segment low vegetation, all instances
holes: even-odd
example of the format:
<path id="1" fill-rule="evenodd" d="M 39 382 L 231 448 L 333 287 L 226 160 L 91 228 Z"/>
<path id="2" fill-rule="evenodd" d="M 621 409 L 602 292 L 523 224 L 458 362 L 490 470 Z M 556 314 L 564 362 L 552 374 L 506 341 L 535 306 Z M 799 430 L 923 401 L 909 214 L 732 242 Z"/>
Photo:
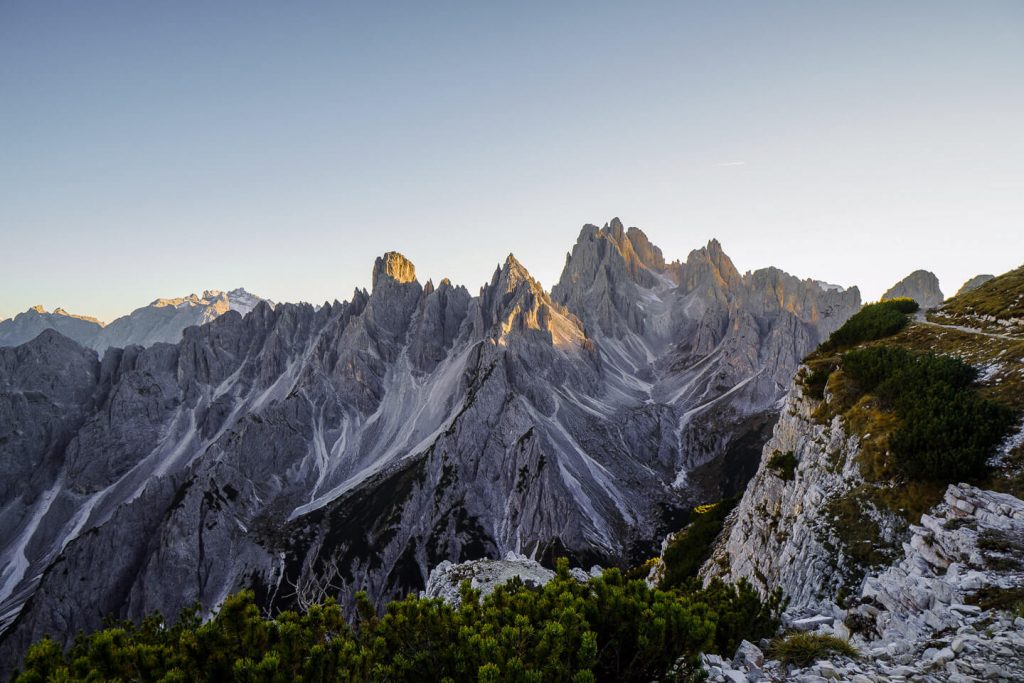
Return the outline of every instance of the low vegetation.
<path id="1" fill-rule="evenodd" d="M 723 653 L 733 653 L 743 640 L 757 640 L 771 636 L 778 631 L 780 624 L 779 617 L 786 604 L 780 589 L 774 592 L 765 599 L 761 598 L 756 590 L 743 578 L 736 584 L 727 584 L 716 578 L 706 587 L 693 593 L 715 609 L 715 632 L 712 646 L 708 651 Z"/>
<path id="2" fill-rule="evenodd" d="M 768 469 L 772 471 L 776 474 L 784 481 L 790 481 L 794 480 L 797 461 L 793 451 L 782 452 L 777 450 L 772 453 L 766 465 Z"/>
<path id="3" fill-rule="evenodd" d="M 863 393 L 870 393 L 878 399 L 883 410 L 891 410 L 899 417 L 900 425 L 888 441 L 896 467 L 911 479 L 952 482 L 979 477 L 985 473 L 987 460 L 1015 422 L 1015 413 L 1006 406 L 981 397 L 971 386 L 977 376 L 976 369 L 957 358 L 932 354 L 917 354 L 896 347 L 882 346 L 853 350 L 843 356 L 842 371 L 857 384 Z"/>
<path id="4" fill-rule="evenodd" d="M 820 400 L 824 399 L 824 392 L 829 378 L 837 367 L 837 363 L 831 359 L 823 362 L 819 361 L 809 365 L 809 369 L 798 378 L 802 385 L 805 395 L 816 400 Z"/>
<path id="5" fill-rule="evenodd" d="M 674 536 L 663 554 L 664 570 L 660 586 L 664 590 L 683 587 L 691 580 L 695 578 L 701 566 L 709 559 L 716 539 L 723 527 L 726 517 L 739 501 L 739 495 L 714 504 L 700 506 L 695 509 L 688 525 Z"/>
<path id="6" fill-rule="evenodd" d="M 1024 618 L 1024 587 L 1018 586 L 1009 587 L 987 586 L 978 591 L 967 600 L 971 603 L 975 604 L 985 610 L 1000 610 Z"/>
<path id="7" fill-rule="evenodd" d="M 866 305 L 850 318 L 821 345 L 821 351 L 830 352 L 852 347 L 858 344 L 887 337 L 899 332 L 909 321 L 909 315 L 917 311 L 919 307 L 916 300 L 901 298 Z"/>
<path id="8" fill-rule="evenodd" d="M 311 607 L 303 614 L 284 612 L 273 618 L 262 617 L 250 591 L 229 597 L 213 620 L 202 624 L 198 608 L 183 614 L 171 627 L 157 614 L 136 625 L 126 621 L 87 636 L 80 635 L 68 652 L 47 638 L 31 647 L 16 683 L 52 681 L 247 681 L 322 683 L 329 681 L 529 681 L 646 681 L 663 678 L 670 669 L 677 671 L 676 681 L 698 676 L 696 653 L 714 648 L 730 652 L 742 638 L 755 639 L 771 635 L 778 628 L 779 599 L 762 602 L 748 584 L 733 586 L 715 582 L 707 588 L 666 591 L 649 588 L 642 580 L 628 580 L 615 568 L 583 584 L 570 577 L 566 561 L 560 560 L 555 580 L 540 588 L 530 588 L 515 579 L 482 599 L 465 583 L 460 607 L 454 608 L 440 600 L 412 597 L 390 603 L 382 616 L 376 614 L 365 595 L 356 596 L 357 620 L 349 626 L 339 605 L 332 601 Z M 678 659 L 688 663 L 680 669 Z"/>
<path id="9" fill-rule="evenodd" d="M 858 651 L 847 641 L 834 636 L 811 633 L 793 633 L 774 639 L 769 646 L 766 654 L 773 659 L 777 659 L 785 665 L 794 665 L 798 667 L 805 667 L 811 665 L 817 660 L 837 656 L 844 656 L 854 658 L 858 656 Z"/>

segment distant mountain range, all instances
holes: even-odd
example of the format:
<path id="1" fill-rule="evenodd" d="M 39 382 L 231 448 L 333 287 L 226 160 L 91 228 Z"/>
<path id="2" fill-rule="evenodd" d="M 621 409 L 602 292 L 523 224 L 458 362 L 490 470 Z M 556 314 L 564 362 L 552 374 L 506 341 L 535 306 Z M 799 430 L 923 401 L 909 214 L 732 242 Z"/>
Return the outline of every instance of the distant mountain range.
<path id="1" fill-rule="evenodd" d="M 178 343 L 185 327 L 204 324 L 232 309 L 244 315 L 251 311 L 262 299 L 240 288 L 227 292 L 207 290 L 200 296 L 193 294 L 186 297 L 170 299 L 158 299 L 106 325 L 94 317 L 75 315 L 60 308 L 48 313 L 42 306 L 36 306 L 10 319 L 0 321 L 0 346 L 17 346 L 33 339 L 44 330 L 53 329 L 84 346 L 101 352 L 110 346 L 123 347 L 134 344 L 145 346 L 158 342 Z"/>

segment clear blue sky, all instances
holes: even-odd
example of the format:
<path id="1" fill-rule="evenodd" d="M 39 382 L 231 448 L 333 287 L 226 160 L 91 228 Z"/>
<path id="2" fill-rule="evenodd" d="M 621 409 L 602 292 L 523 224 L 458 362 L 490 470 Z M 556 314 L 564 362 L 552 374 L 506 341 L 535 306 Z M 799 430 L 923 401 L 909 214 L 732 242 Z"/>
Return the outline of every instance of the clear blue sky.
<path id="1" fill-rule="evenodd" d="M 241 286 L 279 301 L 347 299 L 355 286 L 368 286 L 372 260 L 387 249 L 400 250 L 416 263 L 420 279 L 450 277 L 475 291 L 510 250 L 549 288 L 584 222 L 603 223 L 613 216 L 642 227 L 673 259 L 717 236 L 742 271 L 773 264 L 800 275 L 860 286 L 869 299 L 918 266 L 935 270 L 948 294 L 976 272 L 1001 272 L 1024 263 L 1024 2 L 1014 1 L 557 3 L 307 2 L 0 2 L 0 318 L 38 303 L 111 319 L 157 297 Z"/>

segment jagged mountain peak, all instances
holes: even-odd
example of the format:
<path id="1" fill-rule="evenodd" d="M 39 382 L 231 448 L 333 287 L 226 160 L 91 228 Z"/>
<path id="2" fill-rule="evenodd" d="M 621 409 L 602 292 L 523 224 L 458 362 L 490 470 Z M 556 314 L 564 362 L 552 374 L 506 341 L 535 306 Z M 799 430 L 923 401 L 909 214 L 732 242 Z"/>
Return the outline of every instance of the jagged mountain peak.
<path id="1" fill-rule="evenodd" d="M 637 277 L 640 269 L 647 269 L 657 272 L 664 271 L 666 263 L 661 249 L 652 243 L 644 231 L 634 225 L 627 229 L 617 216 L 607 223 L 599 230 L 594 226 L 585 226 L 577 243 L 597 239 L 606 239 L 621 255 L 633 277 Z"/>
<path id="2" fill-rule="evenodd" d="M 633 251 L 637 257 L 646 267 L 660 272 L 666 268 L 666 262 L 662 250 L 651 242 L 648 237 L 640 228 L 634 227 L 630 227 L 626 234 Z"/>
<path id="3" fill-rule="evenodd" d="M 374 265 L 372 277 L 372 287 L 376 288 L 380 276 L 386 276 L 398 284 L 413 283 L 416 279 L 415 267 L 413 263 L 398 251 L 390 251 L 377 258 Z"/>
<path id="4" fill-rule="evenodd" d="M 720 242 L 717 238 L 711 238 L 705 246 L 690 253 L 690 258 L 703 259 L 714 265 L 720 270 L 724 272 L 735 272 L 738 276 L 738 271 L 730 258 L 725 252 Z"/>
<path id="5" fill-rule="evenodd" d="M 540 289 L 540 285 L 531 275 L 525 266 L 510 252 L 506 258 L 503 264 L 497 271 L 499 288 L 505 292 L 512 292 L 520 286 L 525 284 L 532 289 Z"/>
<path id="6" fill-rule="evenodd" d="M 558 347 L 585 346 L 587 342 L 582 322 L 563 306 L 556 302 L 530 274 L 524 265 L 510 252 L 503 264 L 497 267 L 489 284 L 481 288 L 479 300 L 479 313 L 477 333 L 490 337 L 503 345 L 511 335 L 532 331 L 540 331 L 549 335 L 550 343 Z"/>
<path id="7" fill-rule="evenodd" d="M 724 251 L 720 243 L 717 239 L 712 238 L 705 247 L 691 251 L 686 261 L 682 276 L 684 288 L 688 291 L 692 291 L 698 288 L 709 286 L 719 290 L 735 290 L 741 283 L 742 277 L 729 256 Z"/>
<path id="8" fill-rule="evenodd" d="M 653 244 L 639 228 L 630 227 L 627 231 L 619 218 L 614 218 L 601 229 L 592 224 L 584 225 L 572 250 L 566 257 L 566 262 L 559 281 L 552 290 L 553 298 L 562 303 L 583 299 L 595 286 L 600 290 L 621 288 L 628 280 L 646 288 L 654 287 L 659 280 L 658 275 L 665 269 L 665 263 L 661 250 Z"/>
<path id="9" fill-rule="evenodd" d="M 510 253 L 506 258 L 504 262 L 496 267 L 489 284 L 482 287 L 480 291 L 481 306 L 496 314 L 500 314 L 502 309 L 514 298 L 522 292 L 532 296 L 544 295 L 543 289 L 538 282 L 534 280 L 526 268 Z"/>
<path id="10" fill-rule="evenodd" d="M 467 287 L 460 285 L 453 285 L 450 279 L 446 277 L 441 279 L 437 285 L 434 284 L 432 279 L 428 279 L 427 283 L 423 285 L 422 296 L 425 299 L 434 293 L 443 294 L 453 291 L 457 291 L 464 292 L 467 297 L 469 296 Z"/>

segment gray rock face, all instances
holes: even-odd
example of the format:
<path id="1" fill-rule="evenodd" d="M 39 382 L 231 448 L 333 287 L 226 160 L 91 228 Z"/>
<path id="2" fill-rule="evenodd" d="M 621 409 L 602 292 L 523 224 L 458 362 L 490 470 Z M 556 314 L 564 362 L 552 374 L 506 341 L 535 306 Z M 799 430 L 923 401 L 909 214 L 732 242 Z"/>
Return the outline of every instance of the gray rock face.
<path id="1" fill-rule="evenodd" d="M 535 560 L 509 551 L 503 559 L 489 559 L 471 560 L 456 564 L 445 560 L 431 570 L 421 596 L 429 598 L 439 598 L 456 607 L 462 603 L 461 585 L 466 581 L 484 598 L 500 586 L 516 579 L 526 586 L 536 588 L 546 584 L 556 577 L 556 573 Z M 588 572 L 575 566 L 568 571 L 575 581 L 584 582 L 601 575 L 602 567 L 595 565 Z"/>
<path id="2" fill-rule="evenodd" d="M 59 308 L 50 313 L 37 306 L 8 320 L 0 321 L 0 346 L 17 346 L 33 339 L 44 330 L 52 329 L 88 348 L 92 348 L 101 353 L 109 347 L 123 348 L 132 345 L 150 346 L 158 342 L 178 343 L 185 327 L 206 324 L 231 309 L 245 315 L 262 300 L 241 288 L 227 292 L 207 290 L 200 297 L 193 293 L 187 297 L 171 299 L 159 299 L 105 325 L 96 318 L 72 315 Z"/>
<path id="3" fill-rule="evenodd" d="M 666 513 L 719 496 L 726 482 L 741 486 L 739 443 L 757 436 L 751 421 L 773 413 L 800 359 L 860 307 L 859 292 L 830 290 L 770 268 L 741 276 L 715 241 L 683 262 L 669 263 L 641 232 L 615 222 L 603 228 L 585 226 L 557 287 L 547 294 L 511 254 L 475 297 L 446 281 L 420 286 L 411 263 L 393 251 L 374 264 L 372 293 L 357 289 L 350 301 L 322 306 L 258 303 L 246 317 L 228 310 L 204 325 L 186 327 L 179 342 L 107 349 L 102 359 L 53 333 L 0 355 L 0 409 L 18 415 L 13 437 L 0 441 L 0 462 L 19 474 L 0 502 L 0 662 L 14 662 L 27 643 L 47 633 L 66 639 L 78 628 L 95 628 L 105 613 L 136 619 L 156 609 L 169 616 L 196 600 L 213 609 L 228 593 L 250 586 L 270 610 L 366 590 L 377 603 L 424 587 L 431 570 L 442 564 L 518 553 L 542 562 L 566 554 L 576 565 L 613 564 L 647 553 L 664 531 Z M 54 362 L 71 369 L 48 380 Z"/>
<path id="4" fill-rule="evenodd" d="M 703 661 L 712 681 L 730 680 L 730 670 L 744 680 L 782 681 L 832 679 L 851 681 L 917 680 L 928 681 L 1024 680 L 1024 620 L 1010 610 L 973 604 L 986 596 L 1013 596 L 1024 587 L 1024 501 L 1009 495 L 962 484 L 948 486 L 943 502 L 921 517 L 920 524 L 912 526 L 902 554 L 891 566 L 880 568 L 865 577 L 853 606 L 846 610 L 826 601 L 812 615 L 788 620 L 788 629 L 812 631 L 849 641 L 862 657 L 819 660 L 802 669 L 763 659 L 759 650 L 749 643 L 741 644 L 730 666 L 718 655 L 706 655 Z"/>
<path id="5" fill-rule="evenodd" d="M 850 572 L 842 557 L 835 549 L 840 543 L 829 543 L 831 531 L 827 523 L 826 507 L 830 501 L 847 493 L 863 481 L 856 460 L 859 444 L 856 437 L 847 434 L 839 417 L 828 424 L 819 424 L 812 416 L 816 403 L 804 396 L 800 386 L 795 382 L 788 395 L 771 439 L 765 444 L 761 463 L 738 505 L 727 520 L 726 528 L 710 561 L 701 569 L 704 577 L 722 576 L 733 581 L 744 578 L 764 593 L 780 587 L 787 597 L 791 613 L 821 612 L 826 604 L 835 600 Z M 793 478 L 787 481 L 768 465 L 774 452 L 793 452 L 797 462 Z"/>
<path id="6" fill-rule="evenodd" d="M 957 296 L 973 291 L 989 281 L 995 279 L 995 276 L 991 274 L 979 274 L 966 281 L 957 292 L 956 295 Z"/>
<path id="7" fill-rule="evenodd" d="M 884 301 L 899 298 L 911 298 L 918 302 L 922 309 L 933 308 L 941 304 L 945 298 L 940 289 L 938 278 L 931 272 L 924 270 L 916 270 L 884 293 L 880 300 Z"/>

